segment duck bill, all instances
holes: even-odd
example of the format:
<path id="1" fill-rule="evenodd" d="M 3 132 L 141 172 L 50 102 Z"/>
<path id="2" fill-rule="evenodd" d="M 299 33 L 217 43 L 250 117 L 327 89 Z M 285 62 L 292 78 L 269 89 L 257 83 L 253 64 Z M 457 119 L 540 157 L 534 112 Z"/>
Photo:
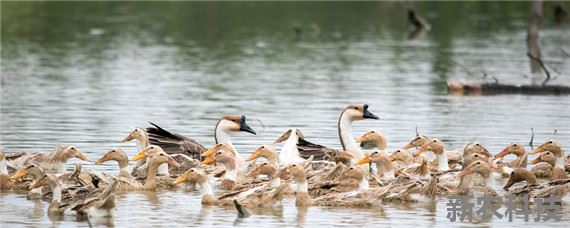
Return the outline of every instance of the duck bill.
<path id="1" fill-rule="evenodd" d="M 388 157 L 389 161 L 391 161 L 392 162 L 396 160 L 396 158 L 397 154 L 395 153 L 394 153 Z"/>
<path id="2" fill-rule="evenodd" d="M 101 164 L 105 162 L 110 160 L 108 153 L 107 155 L 106 153 L 103 157 L 95 161 L 95 164 Z"/>
<path id="3" fill-rule="evenodd" d="M 21 170 L 19 171 L 10 178 L 13 179 L 17 179 L 21 177 L 23 177 L 27 175 L 27 171 L 25 170 Z"/>
<path id="4" fill-rule="evenodd" d="M 211 148 L 201 154 L 202 157 L 208 157 L 216 152 L 221 145 L 222 144 L 218 144 Z"/>
<path id="5" fill-rule="evenodd" d="M 537 148 L 530 153 L 531 154 L 538 154 L 543 152 L 546 150 L 542 147 L 539 147 Z"/>
<path id="6" fill-rule="evenodd" d="M 170 165 L 171 165 L 178 168 L 179 167 L 181 166 L 178 162 L 171 157 L 168 157 L 167 163 Z"/>
<path id="7" fill-rule="evenodd" d="M 416 146 L 410 142 L 411 143 L 406 144 L 403 148 L 402 146 L 402 149 L 408 149 L 413 148 Z"/>
<path id="8" fill-rule="evenodd" d="M 371 160 L 369 156 L 365 156 L 365 157 L 358 161 L 356 164 L 359 165 L 371 163 Z"/>
<path id="9" fill-rule="evenodd" d="M 258 176 L 260 173 L 260 172 L 259 168 L 257 168 L 255 169 L 248 174 L 247 173 L 246 177 L 250 178 Z"/>
<path id="10" fill-rule="evenodd" d="M 259 155 L 259 150 L 257 150 L 251 154 L 246 160 L 247 161 L 251 161 L 255 159 L 259 158 L 260 154 Z"/>
<path id="11" fill-rule="evenodd" d="M 246 118 L 243 114 L 240 119 L 240 129 L 238 130 L 250 133 L 254 135 L 256 135 L 256 133 L 249 125 L 248 126 L 246 122 Z"/>
<path id="12" fill-rule="evenodd" d="M 372 113 L 367 109 L 367 105 L 363 112 L 363 118 L 366 119 L 379 119 L 379 117 Z"/>
<path id="13" fill-rule="evenodd" d="M 141 152 L 137 153 L 137 155 L 134 155 L 136 156 L 132 158 L 132 161 L 136 161 L 146 158 L 146 155 L 144 151 L 139 151 Z"/>
<path id="14" fill-rule="evenodd" d="M 82 153 L 78 151 L 77 152 L 74 156 L 75 156 L 75 157 L 84 161 L 90 161 L 89 158 Z"/>
<path id="15" fill-rule="evenodd" d="M 355 140 L 357 143 L 361 143 L 369 140 L 368 134 L 366 134 L 360 137 Z"/>
<path id="16" fill-rule="evenodd" d="M 276 140 L 275 139 L 274 144 L 280 143 L 287 140 L 290 136 L 291 135 L 291 131 L 289 131 L 287 132 L 281 136 Z"/>
<path id="17" fill-rule="evenodd" d="M 459 179 L 460 178 L 464 177 L 464 176 L 472 173 L 472 169 L 469 167 L 468 167 L 462 171 L 458 174 Z"/>
<path id="18" fill-rule="evenodd" d="M 179 176 L 173 183 L 174 185 L 178 185 L 179 184 L 187 181 L 187 175 L 185 174 L 183 174 Z"/>
<path id="19" fill-rule="evenodd" d="M 530 165 L 535 165 L 544 161 L 543 160 L 540 156 L 536 158 L 529 162 Z"/>
<path id="20" fill-rule="evenodd" d="M 495 155 L 495 159 L 503 158 L 504 157 L 509 154 L 511 153 L 509 152 L 508 148 L 506 148 L 502 150 L 499 154 Z"/>
<path id="21" fill-rule="evenodd" d="M 489 158 L 493 156 L 486 148 L 484 148 L 483 153 L 485 156 L 489 157 Z"/>
<path id="22" fill-rule="evenodd" d="M 414 156 L 417 156 L 427 151 L 428 151 L 429 148 L 427 146 L 423 146 L 414 152 Z"/>
<path id="23" fill-rule="evenodd" d="M 216 161 L 214 156 L 209 156 L 201 163 L 207 165 L 214 163 Z"/>
<path id="24" fill-rule="evenodd" d="M 134 137 L 133 133 L 130 133 L 129 135 L 124 138 L 123 138 L 122 142 L 128 142 L 134 139 Z"/>
<path id="25" fill-rule="evenodd" d="M 43 186 L 45 181 L 43 180 L 39 180 L 35 182 L 29 186 L 29 189 L 35 189 L 40 187 Z"/>

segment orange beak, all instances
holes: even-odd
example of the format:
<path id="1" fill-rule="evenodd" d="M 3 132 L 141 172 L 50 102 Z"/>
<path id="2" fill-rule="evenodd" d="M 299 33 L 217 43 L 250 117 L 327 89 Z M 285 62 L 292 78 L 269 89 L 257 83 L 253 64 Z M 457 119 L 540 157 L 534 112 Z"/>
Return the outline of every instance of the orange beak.
<path id="1" fill-rule="evenodd" d="M 216 161 L 215 156 L 209 156 L 201 163 L 206 165 L 214 163 Z"/>
<path id="2" fill-rule="evenodd" d="M 29 189 L 34 189 L 40 187 L 44 185 L 45 181 L 41 180 L 37 181 L 31 185 L 30 184 Z"/>
<path id="3" fill-rule="evenodd" d="M 134 137 L 133 133 L 131 133 L 123 139 L 122 142 L 126 142 L 130 141 L 134 139 Z"/>
<path id="4" fill-rule="evenodd" d="M 259 175 L 260 173 L 260 172 L 259 168 L 257 168 L 255 169 L 248 174 L 247 173 L 246 177 L 250 177 L 251 179 L 251 177 L 255 177 Z"/>
<path id="5" fill-rule="evenodd" d="M 407 144 L 403 147 L 401 148 L 404 149 L 408 149 L 416 147 L 413 145 L 415 144 L 412 144 L 411 142 Z"/>
<path id="6" fill-rule="evenodd" d="M 105 154 L 102 158 L 95 161 L 96 164 L 101 164 L 105 162 L 110 160 L 110 156 L 107 154 Z"/>
<path id="7" fill-rule="evenodd" d="M 426 144 L 427 145 L 422 146 L 422 147 L 415 151 L 413 155 L 416 156 L 417 156 L 429 150 L 431 150 L 431 147 L 430 146 Z"/>
<path id="8" fill-rule="evenodd" d="M 395 160 L 396 160 L 397 153 L 396 152 L 394 153 L 387 158 L 391 161 L 391 162 Z"/>
<path id="9" fill-rule="evenodd" d="M 546 150 L 541 146 L 537 148 L 530 153 L 531 154 L 536 154 L 544 152 Z"/>
<path id="10" fill-rule="evenodd" d="M 137 161 L 142 159 L 147 157 L 146 156 L 144 149 L 143 151 L 138 152 L 136 156 L 135 154 L 135 157 L 132 158 L 133 161 Z"/>
<path id="11" fill-rule="evenodd" d="M 187 181 L 187 175 L 185 174 L 183 174 L 179 176 L 179 177 L 172 183 L 176 185 Z"/>
<path id="12" fill-rule="evenodd" d="M 220 145 L 222 144 L 218 144 L 214 146 L 201 154 L 202 157 L 208 157 L 216 152 L 221 146 Z"/>
<path id="13" fill-rule="evenodd" d="M 11 179 L 15 179 L 26 176 L 27 175 L 27 171 L 24 169 L 19 171 L 11 177 Z"/>
<path id="14" fill-rule="evenodd" d="M 541 162 L 543 162 L 543 160 L 540 156 L 536 158 L 529 162 L 530 165 L 535 165 Z"/>
<path id="15" fill-rule="evenodd" d="M 75 157 L 84 161 L 90 161 L 89 158 L 82 153 L 78 150 L 76 150 L 76 152 L 74 154 Z"/>
<path id="16" fill-rule="evenodd" d="M 503 158 L 504 157 L 509 154 L 510 154 L 510 151 L 508 150 L 508 146 L 507 148 L 503 149 L 500 153 L 495 156 L 495 159 Z"/>
<path id="17" fill-rule="evenodd" d="M 370 156 L 366 155 L 366 156 L 357 162 L 356 165 L 367 164 L 372 162 L 370 158 Z"/>
<path id="18" fill-rule="evenodd" d="M 466 168 L 458 174 L 458 177 L 461 178 L 466 175 L 469 174 L 473 173 L 472 172 L 472 171 L 471 167 L 468 167 Z"/>
<path id="19" fill-rule="evenodd" d="M 366 134 L 356 139 L 355 141 L 358 143 L 364 142 L 369 140 L 369 138 L 368 134 Z"/>
<path id="20" fill-rule="evenodd" d="M 259 158 L 260 155 L 259 150 L 257 150 L 251 154 L 246 160 L 247 161 L 251 161 L 255 159 Z"/>

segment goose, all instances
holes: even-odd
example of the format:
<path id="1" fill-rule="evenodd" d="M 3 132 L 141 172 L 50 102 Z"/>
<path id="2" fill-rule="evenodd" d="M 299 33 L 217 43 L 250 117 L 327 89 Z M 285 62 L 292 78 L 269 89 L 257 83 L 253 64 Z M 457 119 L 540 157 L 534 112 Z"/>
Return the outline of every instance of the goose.
<path id="1" fill-rule="evenodd" d="M 555 164 L 552 173 L 551 180 L 555 180 L 564 179 L 568 178 L 568 177 L 565 171 L 565 156 L 563 151 L 559 142 L 552 140 L 548 140 L 530 153 L 532 154 L 536 154 L 543 153 L 547 151 L 548 151 L 552 152 L 555 156 Z"/>
<path id="2" fill-rule="evenodd" d="M 338 121 L 337 128 L 340 141 L 344 151 L 350 153 L 355 160 L 359 160 L 365 157 L 360 148 L 356 142 L 352 134 L 352 124 L 354 121 L 358 121 L 366 119 L 379 119 L 379 117 L 375 115 L 368 110 L 369 106 L 366 104 L 351 104 L 342 111 Z M 321 160 L 330 156 L 330 154 L 335 154 L 338 150 L 333 149 L 312 143 L 300 138 L 297 146 L 300 154 L 303 157 L 313 156 L 315 160 Z"/>
<path id="3" fill-rule="evenodd" d="M 23 167 L 27 166 L 31 164 L 39 164 L 46 172 L 50 173 L 54 173 L 61 174 L 65 172 L 65 168 L 66 164 L 69 159 L 74 157 L 80 159 L 84 161 L 90 161 L 87 156 L 82 153 L 74 146 L 70 146 L 64 147 L 56 146 L 52 152 L 47 155 L 43 153 L 35 153 L 28 156 L 21 157 L 23 160 L 18 161 Z"/>
<path id="4" fill-rule="evenodd" d="M 279 153 L 279 158 L 280 164 L 286 166 L 291 164 L 298 163 L 305 161 L 300 155 L 297 145 L 299 141 L 299 139 L 303 139 L 304 137 L 303 133 L 298 129 L 294 128 L 290 129 L 277 139 L 274 143 L 275 144 L 285 141 Z"/>
<path id="5" fill-rule="evenodd" d="M 128 164 L 128 157 L 127 155 L 122 149 L 118 148 L 115 148 L 108 150 L 100 159 L 96 160 L 95 164 L 102 164 L 108 161 L 115 161 L 118 163 L 119 169 L 119 176 L 125 178 L 132 178 L 130 174 L 129 175 Z"/>
<path id="6" fill-rule="evenodd" d="M 373 163 L 376 165 L 377 171 L 377 175 L 379 176 L 383 176 L 386 180 L 391 180 L 395 178 L 394 171 L 390 160 L 384 153 L 377 151 L 375 151 L 368 155 L 367 155 L 356 163 L 357 165 Z"/>
<path id="7" fill-rule="evenodd" d="M 147 175 L 144 184 L 142 184 L 132 179 L 122 178 L 120 177 L 114 178 L 117 182 L 116 190 L 155 190 L 159 187 L 164 186 L 164 183 L 159 183 L 157 180 L 157 170 L 160 165 L 164 163 L 167 163 L 174 166 L 179 166 L 179 164 L 168 154 L 161 150 L 159 146 L 151 145 L 144 150 L 138 153 L 132 160 L 135 161 L 149 157 Z M 166 177 L 167 179 L 170 177 Z"/>
<path id="8" fill-rule="evenodd" d="M 375 130 L 372 130 L 364 134 L 355 140 L 357 143 L 361 143 L 361 147 L 368 143 L 377 147 L 377 151 L 384 154 L 384 156 L 388 156 L 386 155 L 387 145 L 386 140 L 384 134 Z"/>
<path id="9" fill-rule="evenodd" d="M 10 178 L 8 171 L 7 165 L 7 161 L 4 153 L 1 149 L 0 151 L 0 191 L 10 190 L 14 187 L 14 183 L 12 178 Z"/>
<path id="10" fill-rule="evenodd" d="M 534 165 L 531 170 L 532 173 L 538 178 L 548 178 L 552 176 L 553 168 L 555 165 L 556 156 L 553 153 L 549 151 L 545 151 L 545 152 L 540 154 L 537 158 L 534 159 L 529 162 L 530 165 Z"/>

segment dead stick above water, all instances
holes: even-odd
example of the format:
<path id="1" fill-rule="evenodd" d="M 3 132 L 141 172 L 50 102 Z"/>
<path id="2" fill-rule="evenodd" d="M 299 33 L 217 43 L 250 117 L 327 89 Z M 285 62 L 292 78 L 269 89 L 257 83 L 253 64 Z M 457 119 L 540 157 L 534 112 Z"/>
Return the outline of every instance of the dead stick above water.
<path id="1" fill-rule="evenodd" d="M 550 73 L 545 66 L 542 60 L 539 58 L 535 56 L 534 56 L 529 52 L 528 51 L 527 55 L 529 58 L 539 63 L 539 64 L 544 71 L 546 75 L 546 78 L 542 83 L 543 88 L 550 79 L 551 78 Z"/>

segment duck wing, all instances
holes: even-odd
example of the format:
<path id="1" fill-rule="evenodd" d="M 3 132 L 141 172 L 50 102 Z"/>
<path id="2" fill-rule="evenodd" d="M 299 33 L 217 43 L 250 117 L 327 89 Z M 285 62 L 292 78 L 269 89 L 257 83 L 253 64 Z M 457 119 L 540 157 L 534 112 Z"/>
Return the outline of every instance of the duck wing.
<path id="1" fill-rule="evenodd" d="M 148 134 L 150 144 L 156 145 L 160 146 L 163 150 L 169 154 L 184 154 L 189 156 L 195 159 L 200 159 L 201 154 L 206 151 L 206 148 L 195 140 L 185 136 L 178 134 L 172 133 L 166 130 L 151 122 L 148 122 L 154 127 L 149 127 L 145 129 Z"/>
<path id="2" fill-rule="evenodd" d="M 299 140 L 297 144 L 297 146 L 299 153 L 302 158 L 307 159 L 312 156 L 313 156 L 314 160 L 327 160 L 334 161 L 334 156 L 338 151 L 338 150 L 327 147 L 309 142 L 302 138 L 299 138 Z"/>

